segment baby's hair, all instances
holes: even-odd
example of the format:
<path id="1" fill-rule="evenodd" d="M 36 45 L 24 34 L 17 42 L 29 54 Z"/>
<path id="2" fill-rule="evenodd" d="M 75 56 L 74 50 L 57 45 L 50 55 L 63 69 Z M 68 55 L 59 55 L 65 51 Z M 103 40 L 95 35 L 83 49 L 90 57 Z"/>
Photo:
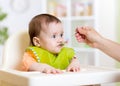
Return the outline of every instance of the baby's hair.
<path id="1" fill-rule="evenodd" d="M 45 26 L 53 22 L 57 23 L 61 23 L 61 21 L 56 17 L 52 15 L 48 14 L 40 14 L 34 17 L 33 18 L 30 22 L 29 25 L 29 32 L 30 40 L 30 44 L 34 46 L 33 39 L 33 37 L 35 37 L 39 36 L 41 29 L 45 28 Z"/>

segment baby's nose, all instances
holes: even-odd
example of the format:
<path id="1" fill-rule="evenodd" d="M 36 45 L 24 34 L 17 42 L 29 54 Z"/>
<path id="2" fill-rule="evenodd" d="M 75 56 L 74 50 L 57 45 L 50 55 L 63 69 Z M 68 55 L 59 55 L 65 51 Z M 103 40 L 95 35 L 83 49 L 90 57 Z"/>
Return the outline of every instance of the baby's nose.
<path id="1" fill-rule="evenodd" d="M 58 41 L 60 42 L 64 42 L 64 39 L 63 38 L 59 38 Z"/>

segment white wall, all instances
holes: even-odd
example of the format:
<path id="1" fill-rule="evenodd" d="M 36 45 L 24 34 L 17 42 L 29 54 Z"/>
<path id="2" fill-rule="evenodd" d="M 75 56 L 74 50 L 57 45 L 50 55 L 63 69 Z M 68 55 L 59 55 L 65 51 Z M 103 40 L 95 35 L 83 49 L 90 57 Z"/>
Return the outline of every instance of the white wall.
<path id="1" fill-rule="evenodd" d="M 101 34 L 102 35 L 105 37 L 114 41 L 116 41 L 116 25 L 115 27 L 116 23 L 115 16 L 116 15 L 115 11 L 116 13 L 115 5 L 116 7 L 115 3 L 116 5 L 116 0 L 99 0 L 99 6 L 98 11 L 99 9 L 98 13 L 99 11 L 98 20 L 98 27 Z M 100 57 L 100 64 L 103 66 L 113 67 L 115 64 L 115 60 L 114 60 L 108 56 L 101 52 Z"/>
<path id="2" fill-rule="evenodd" d="M 0 7 L 2 7 L 3 11 L 6 11 L 4 12 L 8 13 L 8 15 L 6 19 L 3 23 L 4 25 L 8 26 L 10 33 L 11 34 L 15 32 L 19 29 L 28 29 L 28 24 L 31 19 L 34 15 L 39 14 L 41 11 L 41 7 L 40 3 L 41 4 L 40 0 L 0 0 Z M 12 1 L 17 1 L 15 7 L 19 9 L 17 10 L 23 9 L 21 8 L 25 5 L 22 6 L 22 1 L 25 2 L 23 1 L 27 1 L 27 5 L 28 5 L 27 9 L 23 12 L 19 13 L 21 12 L 16 11 L 13 9 L 11 3 L 12 5 Z M 20 6 L 22 7 L 17 7 Z"/>

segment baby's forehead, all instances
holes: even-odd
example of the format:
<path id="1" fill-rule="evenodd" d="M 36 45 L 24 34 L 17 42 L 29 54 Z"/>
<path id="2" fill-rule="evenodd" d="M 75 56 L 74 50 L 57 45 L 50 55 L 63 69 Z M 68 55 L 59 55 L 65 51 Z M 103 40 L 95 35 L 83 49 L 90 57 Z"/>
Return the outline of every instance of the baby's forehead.
<path id="1" fill-rule="evenodd" d="M 64 33 L 64 32 L 63 28 L 59 27 L 61 28 L 57 27 L 53 28 L 55 27 L 47 27 L 45 28 L 44 28 L 40 31 L 46 34 L 55 34 Z"/>
<path id="2" fill-rule="evenodd" d="M 62 23 L 60 22 L 52 22 L 48 23 L 44 23 L 42 26 L 43 28 L 41 29 L 46 30 L 53 28 L 59 28 L 57 27 L 61 28 L 62 27 Z"/>

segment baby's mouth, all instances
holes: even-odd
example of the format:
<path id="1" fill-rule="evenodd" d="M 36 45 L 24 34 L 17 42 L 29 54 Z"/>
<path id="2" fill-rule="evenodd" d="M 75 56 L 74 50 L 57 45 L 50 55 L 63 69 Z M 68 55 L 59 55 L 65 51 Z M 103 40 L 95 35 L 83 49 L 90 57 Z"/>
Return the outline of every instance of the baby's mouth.
<path id="1" fill-rule="evenodd" d="M 58 45 L 61 46 L 61 47 L 65 45 L 65 43 L 62 43 Z"/>
<path id="2" fill-rule="evenodd" d="M 60 44 L 59 46 L 64 46 L 64 44 Z"/>

